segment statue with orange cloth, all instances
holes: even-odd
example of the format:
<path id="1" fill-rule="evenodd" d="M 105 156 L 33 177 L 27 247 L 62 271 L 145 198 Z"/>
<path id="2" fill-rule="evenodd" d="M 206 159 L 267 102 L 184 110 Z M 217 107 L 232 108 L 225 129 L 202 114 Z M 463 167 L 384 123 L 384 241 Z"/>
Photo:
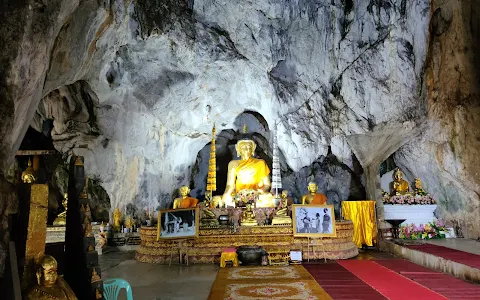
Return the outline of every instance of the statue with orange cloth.
<path id="1" fill-rule="evenodd" d="M 191 208 L 196 207 L 198 203 L 198 199 L 188 196 L 191 189 L 187 186 L 181 186 L 179 190 L 181 197 L 174 199 L 173 205 L 173 209 L 178 209 Z"/>
<path id="2" fill-rule="evenodd" d="M 308 189 L 309 193 L 302 196 L 302 203 L 303 205 L 308 204 L 315 204 L 322 205 L 326 204 L 327 200 L 327 197 L 322 193 L 317 193 L 318 187 L 316 183 L 312 182 L 311 181 L 308 185 Z"/>

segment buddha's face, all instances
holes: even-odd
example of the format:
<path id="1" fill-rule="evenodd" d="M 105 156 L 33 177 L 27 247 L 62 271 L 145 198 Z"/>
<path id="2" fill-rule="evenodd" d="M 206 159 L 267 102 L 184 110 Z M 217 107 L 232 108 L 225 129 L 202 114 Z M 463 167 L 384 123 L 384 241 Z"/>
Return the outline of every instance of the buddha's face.
<path id="1" fill-rule="evenodd" d="M 311 193 L 316 193 L 318 189 L 318 186 L 314 183 L 309 183 L 308 187 L 308 191 Z"/>
<path id="2" fill-rule="evenodd" d="M 189 186 L 182 186 L 179 190 L 180 194 L 182 197 L 186 197 L 189 194 L 190 190 L 188 187 Z"/>
<path id="3" fill-rule="evenodd" d="M 242 140 L 238 142 L 236 146 L 237 156 L 241 157 L 242 159 L 247 158 L 253 157 L 256 146 L 256 145 L 253 141 L 249 140 Z"/>
<path id="4" fill-rule="evenodd" d="M 397 173 L 396 171 L 394 177 L 396 181 L 401 181 L 403 176 L 401 171 L 398 171 Z"/>
<path id="5" fill-rule="evenodd" d="M 49 287 L 53 286 L 56 282 L 58 277 L 57 272 L 57 262 L 50 259 L 44 259 L 42 263 L 37 272 L 37 280 L 39 285 Z"/>

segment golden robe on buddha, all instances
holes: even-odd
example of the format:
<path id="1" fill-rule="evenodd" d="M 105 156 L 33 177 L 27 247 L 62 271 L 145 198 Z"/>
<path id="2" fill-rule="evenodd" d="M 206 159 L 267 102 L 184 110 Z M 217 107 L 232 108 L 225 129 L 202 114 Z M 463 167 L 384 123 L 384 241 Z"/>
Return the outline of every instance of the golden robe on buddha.
<path id="1" fill-rule="evenodd" d="M 236 178 L 235 188 L 236 192 L 246 189 L 250 189 L 255 190 L 259 189 L 259 183 L 263 182 L 263 179 L 271 173 L 265 161 L 260 159 L 253 158 L 249 158 L 248 160 L 241 161 L 237 167 L 235 168 Z"/>

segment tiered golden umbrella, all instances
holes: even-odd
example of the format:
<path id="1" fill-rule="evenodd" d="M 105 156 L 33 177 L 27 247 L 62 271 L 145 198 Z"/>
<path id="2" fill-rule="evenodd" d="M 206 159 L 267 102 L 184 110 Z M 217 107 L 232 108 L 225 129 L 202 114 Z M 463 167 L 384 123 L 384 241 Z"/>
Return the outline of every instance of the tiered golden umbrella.
<path id="1" fill-rule="evenodd" d="M 216 152 L 215 139 L 216 129 L 214 124 L 212 131 L 211 149 L 210 154 L 208 171 L 207 182 L 207 188 L 206 186 L 207 193 L 210 198 L 211 199 L 213 191 L 216 191 Z"/>

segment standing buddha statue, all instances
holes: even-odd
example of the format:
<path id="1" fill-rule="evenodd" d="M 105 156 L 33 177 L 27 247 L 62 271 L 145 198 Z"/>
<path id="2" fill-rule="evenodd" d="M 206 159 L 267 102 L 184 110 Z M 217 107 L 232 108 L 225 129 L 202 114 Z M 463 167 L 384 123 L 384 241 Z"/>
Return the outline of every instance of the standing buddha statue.
<path id="1" fill-rule="evenodd" d="M 188 196 L 190 190 L 188 186 L 181 186 L 179 190 L 181 197 L 174 199 L 173 205 L 173 209 L 177 209 L 188 208 L 196 207 L 198 203 L 198 199 L 191 197 Z"/>
<path id="2" fill-rule="evenodd" d="M 269 178 L 270 170 L 266 163 L 263 159 L 258 159 L 253 157 L 256 149 L 256 143 L 250 139 L 240 139 L 237 143 L 235 147 L 237 154 L 240 159 L 230 161 L 228 165 L 227 178 L 227 183 L 225 191 L 222 197 L 222 202 L 227 206 L 235 206 L 232 195 L 238 193 L 243 190 L 254 190 L 258 195 L 258 202 L 256 203 L 256 207 L 274 207 L 273 196 L 270 192 L 271 183 Z M 246 133 L 246 127 L 244 127 L 244 133 Z"/>
<path id="3" fill-rule="evenodd" d="M 114 210 L 113 219 L 114 219 L 113 226 L 115 231 L 119 232 L 121 229 L 121 218 L 122 216 L 119 208 L 118 207 Z"/>
<path id="4" fill-rule="evenodd" d="M 409 186 L 407 181 L 403 179 L 403 172 L 398 168 L 396 168 L 393 174 L 393 178 L 394 180 L 392 183 L 392 195 L 403 195 L 407 194 L 409 190 Z"/>
<path id="5" fill-rule="evenodd" d="M 312 182 L 310 182 L 307 188 L 310 194 L 306 194 L 302 196 L 302 203 L 303 205 L 308 204 L 315 204 L 322 205 L 326 204 L 327 200 L 327 197 L 322 193 L 317 193 L 318 187 L 316 183 Z"/>

